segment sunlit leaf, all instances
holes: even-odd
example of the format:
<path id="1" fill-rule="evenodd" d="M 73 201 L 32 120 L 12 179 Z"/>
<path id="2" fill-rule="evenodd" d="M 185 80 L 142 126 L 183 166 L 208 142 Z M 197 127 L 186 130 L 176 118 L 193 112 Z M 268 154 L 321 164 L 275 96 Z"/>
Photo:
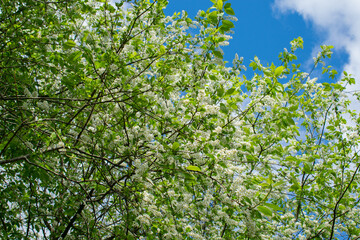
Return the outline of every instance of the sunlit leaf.
<path id="1" fill-rule="evenodd" d="M 179 149 L 180 145 L 178 142 L 174 142 L 172 146 L 172 149 L 175 151 Z"/>
<path id="2" fill-rule="evenodd" d="M 259 207 L 255 208 L 263 214 L 267 216 L 272 216 L 272 211 L 268 208 L 264 206 L 257 206 Z"/>
<path id="3" fill-rule="evenodd" d="M 69 49 L 75 47 L 76 45 L 77 44 L 73 41 L 72 40 L 68 40 L 68 41 L 64 43 L 64 47 L 65 49 Z"/>
<path id="4" fill-rule="evenodd" d="M 186 167 L 187 170 L 201 172 L 201 169 L 199 167 L 191 165 L 190 165 Z"/>
<path id="5" fill-rule="evenodd" d="M 277 76 L 281 75 L 285 68 L 284 66 L 280 66 L 276 68 L 275 71 L 275 76 Z"/>

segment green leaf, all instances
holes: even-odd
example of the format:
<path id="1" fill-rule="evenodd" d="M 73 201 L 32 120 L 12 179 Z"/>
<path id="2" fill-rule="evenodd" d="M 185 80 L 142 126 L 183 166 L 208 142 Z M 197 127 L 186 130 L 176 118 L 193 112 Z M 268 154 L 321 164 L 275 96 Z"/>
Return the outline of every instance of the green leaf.
<path id="1" fill-rule="evenodd" d="M 178 173 L 183 176 L 185 180 L 189 181 L 193 181 L 197 179 L 193 176 L 194 175 L 190 173 L 185 171 L 181 171 Z"/>
<path id="2" fill-rule="evenodd" d="M 282 208 L 274 204 L 270 203 L 265 203 L 264 205 L 271 208 L 272 209 L 276 211 L 284 211 Z"/>
<path id="3" fill-rule="evenodd" d="M 218 11 L 214 11 L 212 12 L 209 14 L 208 13 L 208 18 L 214 26 L 215 25 L 216 25 L 218 21 L 218 15 L 217 17 Z"/>
<path id="4" fill-rule="evenodd" d="M 295 182 L 290 188 L 289 190 L 291 191 L 295 191 L 299 189 L 300 189 L 300 187 L 299 183 Z"/>
<path id="5" fill-rule="evenodd" d="M 218 97 L 222 97 L 224 95 L 224 91 L 225 92 L 223 87 L 221 85 L 221 87 L 217 89 L 217 93 Z"/>
<path id="6" fill-rule="evenodd" d="M 68 41 L 64 43 L 64 48 L 65 50 L 70 49 L 76 46 L 76 43 L 74 41 L 70 40 L 68 40 Z"/>
<path id="7" fill-rule="evenodd" d="M 162 45 L 161 45 L 159 49 L 160 49 L 160 54 L 164 54 L 166 51 L 165 47 Z"/>
<path id="8" fill-rule="evenodd" d="M 218 162 L 218 164 L 224 168 L 227 168 L 227 166 L 225 162 Z"/>
<path id="9" fill-rule="evenodd" d="M 172 148 L 174 151 L 178 150 L 178 149 L 180 146 L 181 145 L 177 142 L 174 142 L 172 146 Z"/>
<path id="10" fill-rule="evenodd" d="M 235 88 L 231 88 L 230 90 L 229 88 L 225 94 L 226 95 L 231 95 L 235 92 Z"/>
<path id="11" fill-rule="evenodd" d="M 349 84 L 352 85 L 356 83 L 355 78 L 350 78 L 349 80 Z"/>
<path id="12" fill-rule="evenodd" d="M 280 66 L 276 68 L 275 71 L 275 76 L 277 76 L 281 75 L 285 68 L 284 66 Z"/>
<path id="13" fill-rule="evenodd" d="M 226 3 L 224 7 L 225 13 L 229 14 L 230 15 L 235 15 L 235 13 L 233 9 L 231 7 L 231 3 Z"/>
<path id="14" fill-rule="evenodd" d="M 220 103 L 220 112 L 225 113 L 223 114 L 228 114 L 229 110 L 227 108 L 224 103 Z"/>
<path id="15" fill-rule="evenodd" d="M 287 125 L 290 126 L 295 125 L 295 121 L 290 117 L 286 119 Z"/>
<path id="16" fill-rule="evenodd" d="M 221 52 L 216 50 L 214 50 L 213 53 L 215 56 L 221 59 L 223 59 L 223 56 Z"/>
<path id="17" fill-rule="evenodd" d="M 263 214 L 268 216 L 272 216 L 272 211 L 268 208 L 264 206 L 258 206 L 257 209 L 259 211 Z"/>
<path id="18" fill-rule="evenodd" d="M 297 158 L 293 156 L 286 156 L 285 160 L 287 161 L 296 162 L 297 160 Z"/>
<path id="19" fill-rule="evenodd" d="M 275 187 L 280 186 L 285 184 L 285 182 L 281 181 L 280 182 L 276 182 L 273 186 Z"/>
<path id="20" fill-rule="evenodd" d="M 258 185 L 265 188 L 271 186 L 269 183 L 265 182 L 261 183 Z"/>
<path id="21" fill-rule="evenodd" d="M 304 165 L 304 171 L 306 174 L 310 174 L 312 172 L 311 169 L 311 165 L 310 167 L 309 163 L 305 162 Z"/>
<path id="22" fill-rule="evenodd" d="M 256 63 L 256 62 L 253 61 L 248 65 L 254 69 L 252 70 L 256 70 L 258 67 Z"/>
<path id="23" fill-rule="evenodd" d="M 323 82 L 325 83 L 322 83 L 324 87 L 325 85 L 324 90 L 325 91 L 331 91 L 332 89 L 332 88 L 329 83 Z"/>
<path id="24" fill-rule="evenodd" d="M 199 167 L 191 165 L 187 166 L 189 167 L 186 167 L 187 170 L 201 172 L 201 169 Z"/>
<path id="25" fill-rule="evenodd" d="M 244 198 L 246 202 L 248 202 L 251 206 L 252 202 L 249 197 L 245 196 L 242 198 Z"/>
<path id="26" fill-rule="evenodd" d="M 296 111 L 298 109 L 298 105 L 294 105 L 290 107 L 289 110 L 290 111 Z"/>
<path id="27" fill-rule="evenodd" d="M 223 20 L 222 23 L 223 24 L 222 27 L 226 27 L 224 28 L 229 29 L 234 28 L 234 26 L 233 22 L 232 22 L 228 20 Z"/>
<path id="28" fill-rule="evenodd" d="M 223 5 L 223 1 L 221 0 L 217 0 L 216 7 L 219 11 L 222 10 Z"/>
<path id="29" fill-rule="evenodd" d="M 70 55 L 70 59 L 75 62 L 76 61 L 82 56 L 82 52 L 80 51 L 76 51 L 74 52 Z"/>

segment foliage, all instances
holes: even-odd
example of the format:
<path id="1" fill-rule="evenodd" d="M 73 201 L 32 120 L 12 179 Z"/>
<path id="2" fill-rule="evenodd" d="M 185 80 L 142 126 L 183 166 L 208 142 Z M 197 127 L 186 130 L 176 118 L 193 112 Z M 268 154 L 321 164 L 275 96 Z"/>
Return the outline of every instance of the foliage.
<path id="1" fill-rule="evenodd" d="M 231 4 L 221 0 L 213 0 L 214 6 L 207 11 L 200 11 L 195 19 L 188 18 L 186 12 L 165 16 L 163 10 L 168 2 L 164 0 L 143 0 L 115 3 L 99 0 L 65 0 L 51 1 L 29 0 L 1 0 L 0 123 L 0 235 L 2 239 L 334 239 L 342 236 L 360 236 L 358 131 L 359 127 L 358 115 L 347 109 L 349 102 L 344 94 L 344 84 L 354 83 L 354 79 L 346 73 L 338 83 L 319 83 L 295 63 L 295 50 L 302 47 L 301 37 L 292 41 L 291 49 L 280 54 L 281 66 L 263 66 L 257 58 L 249 65 L 256 71 L 250 80 L 241 73 L 244 67 L 236 55 L 232 67 L 222 60 L 221 46 L 227 45 L 235 20 Z M 324 46 L 315 61 L 315 67 L 331 54 L 331 47 Z M 324 65 L 323 77 L 336 78 L 336 71 Z M 354 125 L 347 124 L 350 118 Z"/>

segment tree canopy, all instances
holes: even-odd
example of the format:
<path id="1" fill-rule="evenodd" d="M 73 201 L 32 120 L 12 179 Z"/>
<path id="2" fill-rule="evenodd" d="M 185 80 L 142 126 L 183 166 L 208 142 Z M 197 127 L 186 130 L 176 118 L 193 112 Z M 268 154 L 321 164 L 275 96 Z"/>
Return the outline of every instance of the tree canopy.
<path id="1" fill-rule="evenodd" d="M 236 19 L 230 3 L 224 0 L 212 0 L 214 6 L 190 19 L 185 11 L 168 17 L 163 13 L 167 0 L 138 0 L 113 2 L 105 0 L 1 0 L 0 5 L 0 219 L 0 239 L 338 239 L 345 238 L 354 239 L 360 235 L 359 182 L 359 114 L 346 108 L 350 104 L 343 87 L 356 81 L 349 73 L 340 75 L 323 61 L 331 56 L 331 46 L 322 46 L 322 51 L 315 57 L 313 71 L 303 72 L 294 52 L 304 44 L 300 37 L 291 42 L 290 50 L 284 50 L 274 64 L 263 65 L 256 56 L 249 67 L 254 70 L 252 78 L 244 76 L 245 66 L 237 54 L 232 63 L 224 61 L 221 47 L 228 44 Z M 322 69 L 321 82 L 317 81 L 314 69 Z M 327 83 L 326 79 L 335 79 L 337 83 Z"/>

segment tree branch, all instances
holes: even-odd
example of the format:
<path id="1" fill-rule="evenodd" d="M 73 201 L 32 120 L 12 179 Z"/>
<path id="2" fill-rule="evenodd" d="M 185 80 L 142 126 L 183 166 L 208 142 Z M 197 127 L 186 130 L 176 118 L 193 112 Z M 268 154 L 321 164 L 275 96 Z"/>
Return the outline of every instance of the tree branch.
<path id="1" fill-rule="evenodd" d="M 80 215 L 85 207 L 85 202 L 82 202 L 79 207 L 77 211 L 71 219 L 66 227 L 64 231 L 58 239 L 65 239 L 65 238 L 70 230 L 73 226 L 78 216 L 79 215 Z M 86 198 L 89 199 L 94 191 L 94 189 L 91 189 L 90 193 L 88 194 Z"/>

